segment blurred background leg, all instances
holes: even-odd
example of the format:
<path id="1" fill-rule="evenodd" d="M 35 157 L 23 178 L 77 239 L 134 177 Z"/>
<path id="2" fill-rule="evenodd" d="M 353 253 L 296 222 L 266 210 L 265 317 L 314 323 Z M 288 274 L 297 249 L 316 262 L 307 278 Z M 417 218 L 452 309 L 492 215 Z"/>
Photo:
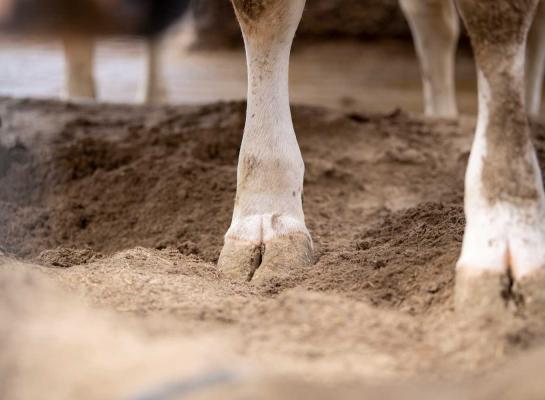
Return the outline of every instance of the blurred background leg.
<path id="1" fill-rule="evenodd" d="M 65 56 L 65 95 L 70 99 L 96 99 L 96 86 L 94 76 L 94 61 L 95 41 L 91 37 L 79 36 L 65 36 L 63 41 Z"/>
<path id="2" fill-rule="evenodd" d="M 143 103 L 152 104 L 159 104 L 165 100 L 165 89 L 162 78 L 162 73 L 161 69 L 162 63 L 162 37 L 155 37 L 146 40 L 145 45 L 146 68 L 145 77 L 142 87 L 142 91 L 141 98 Z"/>
<path id="3" fill-rule="evenodd" d="M 400 0 L 401 7 L 410 25 L 420 63 L 422 74 L 425 114 L 429 116 L 444 117 L 455 117 L 458 113 L 455 84 L 455 56 L 459 33 L 459 21 L 455 7 L 451 0 Z"/>

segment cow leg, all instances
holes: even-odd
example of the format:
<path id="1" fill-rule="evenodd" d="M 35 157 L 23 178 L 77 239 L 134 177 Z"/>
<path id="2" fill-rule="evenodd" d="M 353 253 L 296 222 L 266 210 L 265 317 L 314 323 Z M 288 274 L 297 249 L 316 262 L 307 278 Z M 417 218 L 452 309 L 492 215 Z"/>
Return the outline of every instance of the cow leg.
<path id="1" fill-rule="evenodd" d="M 237 190 L 232 223 L 225 237 L 225 243 L 219 259 L 219 267 L 226 275 L 243 280 L 268 280 L 275 277 L 280 278 L 295 268 L 308 267 L 311 263 L 312 243 L 304 219 L 302 200 L 304 166 L 291 118 L 288 88 L 289 55 L 293 38 L 303 12 L 305 0 L 232 0 L 243 34 L 246 49 L 248 69 L 248 101 L 244 134 L 240 150 L 237 179 Z"/>
<path id="2" fill-rule="evenodd" d="M 413 36 L 416 50 L 420 63 L 423 85 L 425 114 L 429 116 L 442 117 L 454 117 L 458 114 L 455 85 L 455 56 L 459 34 L 459 18 L 452 0 L 399 0 L 402 9 L 409 23 Z"/>
<path id="3" fill-rule="evenodd" d="M 163 91 L 164 89 L 161 72 L 161 54 L 162 42 L 160 37 L 153 37 L 145 41 L 146 49 L 146 74 L 141 97 L 143 102 L 147 104 L 158 104 L 165 100 Z"/>
<path id="4" fill-rule="evenodd" d="M 526 80 L 527 84 L 526 103 L 528 112 L 532 116 L 538 116 L 541 106 L 544 73 L 545 71 L 545 1 L 541 0 L 536 13 L 532 29 L 530 31 L 528 43 L 527 66 L 526 70 L 527 74 Z"/>
<path id="5" fill-rule="evenodd" d="M 465 209 L 467 222 L 461 255 L 457 269 L 457 298 L 460 305 L 476 302 L 483 305 L 504 305 L 500 293 L 508 282 L 506 294 L 511 293 L 510 289 L 523 287 L 525 283 L 535 281 L 545 266 L 545 198 L 542 179 L 534 148 L 531 142 L 529 125 L 525 107 L 525 54 L 527 35 L 538 0 L 456 0 L 471 39 L 478 69 L 479 109 L 477 128 L 466 176 Z"/>
<path id="6" fill-rule="evenodd" d="M 92 38 L 80 36 L 66 36 L 63 40 L 65 59 L 65 95 L 71 99 L 96 99 L 96 94 L 95 81 L 93 72 L 94 66 L 94 48 L 95 44 Z"/>

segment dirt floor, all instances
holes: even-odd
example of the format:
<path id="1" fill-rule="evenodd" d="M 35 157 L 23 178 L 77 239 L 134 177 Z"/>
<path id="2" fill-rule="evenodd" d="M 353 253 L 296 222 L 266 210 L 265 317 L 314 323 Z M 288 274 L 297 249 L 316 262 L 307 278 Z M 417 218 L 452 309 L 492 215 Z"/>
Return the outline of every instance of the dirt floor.
<path id="1" fill-rule="evenodd" d="M 307 224 L 316 243 L 316 264 L 310 269 L 262 286 L 227 281 L 215 267 L 233 207 L 237 156 L 244 121 L 245 103 L 225 102 L 202 106 L 149 107 L 118 105 L 80 105 L 44 100 L 0 99 L 0 379 L 1 399 L 331 398 L 418 399 L 543 399 L 545 391 L 541 376 L 545 363 L 545 312 L 512 306 L 501 313 L 454 312 L 454 268 L 463 236 L 463 177 L 475 121 L 467 116 L 457 121 L 424 119 L 398 110 L 385 114 L 348 113 L 316 107 L 294 106 L 294 122 L 306 164 L 305 205 Z M 535 122 L 534 131 L 541 161 L 545 160 L 545 127 Z"/>

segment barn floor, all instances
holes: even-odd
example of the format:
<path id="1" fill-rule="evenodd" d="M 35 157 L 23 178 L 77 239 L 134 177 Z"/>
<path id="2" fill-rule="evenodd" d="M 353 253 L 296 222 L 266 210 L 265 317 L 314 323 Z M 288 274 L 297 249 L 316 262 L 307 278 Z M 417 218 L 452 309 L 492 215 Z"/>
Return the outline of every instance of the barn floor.
<path id="1" fill-rule="evenodd" d="M 365 398 L 374 399 L 545 399 L 545 386 L 541 377 L 545 365 L 545 310 L 510 307 L 503 313 L 479 314 L 453 311 L 454 268 L 463 235 L 463 177 L 475 121 L 466 115 L 458 121 L 432 120 L 416 116 L 421 108 L 419 73 L 411 47 L 394 41 L 367 44 L 339 43 L 295 47 L 291 77 L 293 103 L 315 106 L 293 106 L 295 126 L 306 163 L 305 211 L 316 248 L 316 264 L 309 270 L 263 286 L 229 282 L 214 268 L 233 206 L 237 155 L 244 119 L 245 70 L 243 53 L 235 50 L 212 53 L 186 53 L 172 45 L 166 49 L 164 70 L 168 101 L 180 106 L 145 107 L 119 104 L 85 105 L 57 101 L 0 98 L 0 399 L 279 399 Z M 62 87 L 62 58 L 57 45 L 2 40 L 0 44 L 0 94 L 15 96 L 56 97 Z M 101 101 L 134 102 L 143 70 L 141 45 L 137 43 L 108 42 L 99 47 L 97 64 Z M 459 107 L 467 114 L 475 111 L 474 74 L 470 56 L 462 49 L 458 66 Z M 545 126 L 533 124 L 540 159 L 545 162 Z"/>
<path id="2" fill-rule="evenodd" d="M 459 122 L 423 119 L 398 111 L 386 114 L 345 113 L 316 107 L 294 106 L 294 120 L 306 165 L 305 208 L 309 227 L 316 242 L 316 264 L 307 271 L 261 286 L 230 282 L 214 267 L 230 218 L 234 196 L 237 152 L 244 120 L 245 103 L 228 102 L 199 106 L 147 107 L 119 105 L 77 105 L 45 100 L 16 100 L 0 99 L 0 253 L 0 370 L 2 399 L 206 398 L 329 398 L 333 395 L 349 398 L 407 398 L 409 392 L 420 398 L 464 398 L 487 399 L 542 398 L 545 388 L 540 375 L 545 365 L 545 356 L 539 345 L 545 337 L 545 312 L 512 307 L 503 314 L 476 315 L 453 311 L 454 267 L 461 243 L 464 220 L 462 206 L 463 176 L 474 125 L 473 118 L 462 118 Z M 545 159 L 545 128 L 536 123 L 534 129 L 541 160 Z"/>

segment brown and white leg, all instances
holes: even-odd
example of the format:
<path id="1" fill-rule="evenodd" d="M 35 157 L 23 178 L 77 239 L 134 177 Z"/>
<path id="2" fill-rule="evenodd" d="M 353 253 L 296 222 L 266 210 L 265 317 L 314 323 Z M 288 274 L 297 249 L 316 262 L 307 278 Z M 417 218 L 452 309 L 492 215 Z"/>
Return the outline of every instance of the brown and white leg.
<path id="1" fill-rule="evenodd" d="M 425 114 L 429 116 L 442 117 L 454 117 L 458 114 L 455 85 L 455 56 L 459 35 L 459 18 L 452 0 L 399 0 L 402 9 L 409 23 L 412 32 L 416 50 L 420 63 L 423 85 Z"/>
<path id="2" fill-rule="evenodd" d="M 79 100 L 87 100 L 96 98 L 96 91 L 94 75 L 94 62 L 95 40 L 89 37 L 79 36 L 66 36 L 63 40 L 65 59 L 65 96 L 70 99 Z"/>
<path id="3" fill-rule="evenodd" d="M 161 37 L 153 37 L 145 41 L 146 73 L 145 80 L 142 89 L 141 99 L 143 103 L 150 104 L 158 104 L 165 100 L 164 97 L 164 86 L 162 80 L 161 68 L 162 42 Z"/>
<path id="4" fill-rule="evenodd" d="M 466 176 L 465 207 L 467 221 L 462 252 L 457 269 L 457 299 L 461 305 L 476 301 L 481 304 L 503 304 L 500 294 L 502 282 L 519 284 L 533 280 L 545 267 L 545 198 L 542 179 L 534 148 L 531 142 L 529 125 L 525 107 L 525 54 L 527 35 L 538 0 L 456 0 L 472 41 L 478 69 L 479 111 L 476 133 Z"/>
<path id="5" fill-rule="evenodd" d="M 541 108 L 542 93 L 545 68 L 545 1 L 541 0 L 536 13 L 532 27 L 530 31 L 528 42 L 527 63 L 526 69 L 527 73 L 526 80 L 527 84 L 526 103 L 528 112 L 532 116 L 538 116 Z"/>
<path id="6" fill-rule="evenodd" d="M 248 102 L 244 134 L 240 150 L 237 180 L 237 191 L 232 223 L 225 237 L 225 243 L 219 259 L 219 267 L 227 275 L 237 279 L 262 281 L 284 276 L 295 269 L 309 266 L 312 262 L 312 242 L 305 224 L 302 202 L 304 164 L 295 134 L 290 111 L 288 85 L 289 57 L 294 34 L 302 16 L 305 0 L 232 0 L 243 33 L 246 49 L 248 69 Z"/>

